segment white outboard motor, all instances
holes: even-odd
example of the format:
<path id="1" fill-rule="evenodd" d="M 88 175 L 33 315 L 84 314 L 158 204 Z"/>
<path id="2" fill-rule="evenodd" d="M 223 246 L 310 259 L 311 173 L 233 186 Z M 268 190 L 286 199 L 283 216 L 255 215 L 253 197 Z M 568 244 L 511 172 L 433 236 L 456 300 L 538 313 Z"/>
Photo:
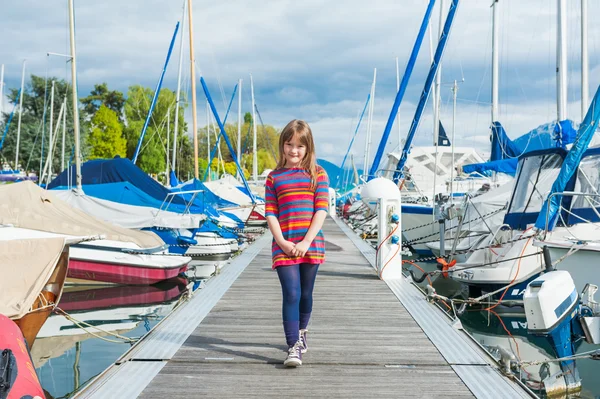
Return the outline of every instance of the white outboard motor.
<path id="1" fill-rule="evenodd" d="M 361 192 L 361 201 L 378 214 L 378 241 L 376 261 L 377 265 L 377 271 L 380 278 L 384 280 L 402 278 L 402 274 L 401 221 L 401 196 L 399 188 L 395 183 L 388 179 L 379 177 L 371 180 L 365 184 Z"/>
<path id="2" fill-rule="evenodd" d="M 578 294 L 571 276 L 568 271 L 553 271 L 542 275 L 529 283 L 524 294 L 524 304 L 529 332 L 538 335 L 546 335 L 559 325 L 566 317 L 569 312 L 573 312 L 578 304 Z"/>
<path id="3" fill-rule="evenodd" d="M 566 271 L 551 271 L 540 276 L 528 284 L 524 294 L 524 305 L 529 334 L 547 336 L 553 348 L 557 358 L 568 358 L 574 355 L 576 350 L 575 346 L 576 338 L 574 329 L 579 327 L 579 296 L 571 275 Z M 560 360 L 561 372 L 547 378 L 543 381 L 547 396 L 557 393 L 572 392 L 581 389 L 581 380 L 574 360 Z"/>

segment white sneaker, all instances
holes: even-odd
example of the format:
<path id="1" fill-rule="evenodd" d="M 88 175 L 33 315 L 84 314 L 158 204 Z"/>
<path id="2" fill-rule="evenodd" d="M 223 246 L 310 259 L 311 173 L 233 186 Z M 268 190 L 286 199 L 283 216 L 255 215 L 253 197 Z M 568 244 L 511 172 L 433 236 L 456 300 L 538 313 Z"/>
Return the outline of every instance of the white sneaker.
<path id="1" fill-rule="evenodd" d="M 307 338 L 307 334 L 308 330 L 306 329 L 301 329 L 299 332 L 299 340 L 301 343 L 301 353 L 306 353 L 308 349 Z"/>
<path id="2" fill-rule="evenodd" d="M 297 367 L 302 365 L 302 353 L 301 351 L 302 345 L 299 339 L 293 346 L 288 348 L 288 355 L 283 364 L 286 367 Z"/>

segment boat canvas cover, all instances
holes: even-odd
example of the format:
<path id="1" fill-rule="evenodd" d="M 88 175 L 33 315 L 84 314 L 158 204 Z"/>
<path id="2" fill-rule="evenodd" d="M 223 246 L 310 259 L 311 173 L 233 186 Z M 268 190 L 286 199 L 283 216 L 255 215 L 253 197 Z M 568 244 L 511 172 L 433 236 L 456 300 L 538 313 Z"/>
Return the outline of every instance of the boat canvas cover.
<path id="1" fill-rule="evenodd" d="M 487 232 L 494 231 L 503 224 L 504 217 L 506 213 L 506 208 L 510 199 L 515 181 L 511 181 L 500 186 L 492 189 L 488 192 L 470 199 L 465 214 L 464 219 L 466 223 L 464 228 L 469 231 L 478 232 Z M 482 215 L 486 221 L 481 220 Z"/>
<path id="2" fill-rule="evenodd" d="M 65 245 L 65 237 L 53 237 L 51 238 L 25 239 L 6 239 L 0 240 L 0 273 L 2 273 L 2 290 L 0 290 L 0 313 L 12 319 L 19 319 L 28 313 L 54 271 Z"/>
<path id="3" fill-rule="evenodd" d="M 110 223 L 129 229 L 138 229 L 156 227 L 177 229 L 178 228 L 198 228 L 202 222 L 206 219 L 206 216 L 200 215 L 184 214 L 166 211 L 161 211 L 152 207 L 129 205 L 80 194 L 72 190 L 53 190 L 52 193 L 68 204 L 88 214 Z"/>
<path id="4" fill-rule="evenodd" d="M 165 246 L 164 242 L 154 233 L 126 229 L 104 221 L 89 215 L 82 211 L 74 208 L 57 197 L 51 191 L 47 191 L 28 181 L 4 186 L 0 186 L 0 224 L 9 224 L 19 227 L 30 229 L 74 236 L 92 236 L 103 235 L 105 239 L 124 242 L 133 242 L 143 249 L 151 249 Z"/>
<path id="5" fill-rule="evenodd" d="M 128 159 L 117 157 L 112 159 L 98 159 L 85 162 L 81 165 L 82 185 L 84 186 L 112 183 L 120 183 L 127 182 L 160 203 L 166 199 L 169 193 L 168 189 L 153 179 Z M 75 171 L 74 166 L 70 169 L 66 169 L 60 174 L 48 185 L 48 189 L 53 189 L 59 187 L 74 187 L 74 181 Z M 179 196 L 174 196 L 171 201 L 173 205 L 178 205 L 184 208 L 187 205 L 184 199 Z M 202 197 L 198 196 L 194 203 L 199 209 L 203 209 Z M 103 196 L 98 198 L 113 200 Z M 117 202 L 123 202 L 119 200 L 115 200 Z M 198 211 L 193 213 L 203 213 Z"/>
<path id="6" fill-rule="evenodd" d="M 249 195 L 245 194 L 238 185 L 239 185 L 236 179 L 231 176 L 225 177 L 218 180 L 208 182 L 204 182 L 205 187 L 209 190 L 216 196 L 225 200 L 232 204 L 230 207 L 241 206 L 252 206 L 252 200 Z"/>

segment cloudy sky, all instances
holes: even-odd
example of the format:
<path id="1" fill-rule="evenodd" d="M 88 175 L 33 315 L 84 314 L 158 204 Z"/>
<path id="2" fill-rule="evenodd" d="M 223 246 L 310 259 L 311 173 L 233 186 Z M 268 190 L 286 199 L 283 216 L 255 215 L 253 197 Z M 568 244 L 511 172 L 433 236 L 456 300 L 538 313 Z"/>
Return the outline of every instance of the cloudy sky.
<path id="1" fill-rule="evenodd" d="M 254 1 L 232 0 L 224 2 L 194 0 L 194 44 L 198 70 L 206 79 L 222 116 L 236 81 L 243 78 L 243 111 L 250 111 L 249 73 L 253 75 L 256 101 L 265 123 L 281 128 L 292 118 L 306 119 L 313 127 L 319 156 L 339 164 L 346 151 L 373 80 L 373 69 L 378 68 L 373 125 L 373 148 L 378 145 L 396 93 L 395 57 L 399 57 L 401 77 L 428 2 L 424 0 L 372 0 L 368 2 L 354 0 Z M 181 19 L 183 0 L 115 0 L 93 1 L 75 0 L 79 95 L 87 96 L 95 83 L 107 82 L 109 88 L 125 91 L 131 83 L 154 87 L 159 77 L 175 25 Z M 500 120 L 512 138 L 556 118 L 555 51 L 557 0 L 500 0 Z M 474 146 L 485 152 L 489 147 L 492 12 L 491 0 L 462 0 L 443 61 L 442 74 L 442 121 L 450 135 L 452 128 L 452 81 L 459 80 L 456 118 L 456 146 Z M 56 56 L 46 56 L 47 52 L 69 53 L 67 0 L 2 2 L 0 11 L 4 17 L 0 37 L 0 64 L 5 64 L 6 87 L 19 86 L 22 60 L 27 59 L 27 74 L 47 75 L 70 80 L 70 70 L 64 59 Z M 580 1 L 570 0 L 568 7 L 568 117 L 578 122 L 581 118 Z M 429 41 L 427 35 L 400 111 L 400 131 L 395 125 L 387 149 L 392 150 L 407 133 L 430 63 Z M 600 83 L 600 27 L 589 18 L 590 100 Z M 432 141 L 432 117 L 429 103 L 415 140 L 415 145 L 429 145 Z M 164 86 L 176 90 L 179 49 L 177 45 L 166 74 Z M 360 166 L 364 155 L 366 126 L 363 122 L 352 150 Z M 186 20 L 184 48 L 183 88 L 189 90 L 189 52 Z M 206 124 L 205 97 L 198 89 L 198 117 L 200 125 Z M 589 1 L 589 16 L 600 15 L 600 3 Z M 437 5 L 432 18 L 435 37 L 440 12 Z M 191 119 L 189 108 L 185 118 Z"/>

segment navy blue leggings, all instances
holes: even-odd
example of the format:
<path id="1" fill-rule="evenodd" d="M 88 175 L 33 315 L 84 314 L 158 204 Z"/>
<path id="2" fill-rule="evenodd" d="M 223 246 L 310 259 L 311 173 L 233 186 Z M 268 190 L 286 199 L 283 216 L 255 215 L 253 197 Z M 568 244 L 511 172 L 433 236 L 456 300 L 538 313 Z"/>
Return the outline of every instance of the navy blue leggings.
<path id="1" fill-rule="evenodd" d="M 319 264 L 309 264 L 305 263 L 287 266 L 280 266 L 276 268 L 281 285 L 283 298 L 282 313 L 286 335 L 289 344 L 293 344 L 297 339 L 298 329 L 306 329 L 312 310 L 313 300 L 312 295 Z"/>

